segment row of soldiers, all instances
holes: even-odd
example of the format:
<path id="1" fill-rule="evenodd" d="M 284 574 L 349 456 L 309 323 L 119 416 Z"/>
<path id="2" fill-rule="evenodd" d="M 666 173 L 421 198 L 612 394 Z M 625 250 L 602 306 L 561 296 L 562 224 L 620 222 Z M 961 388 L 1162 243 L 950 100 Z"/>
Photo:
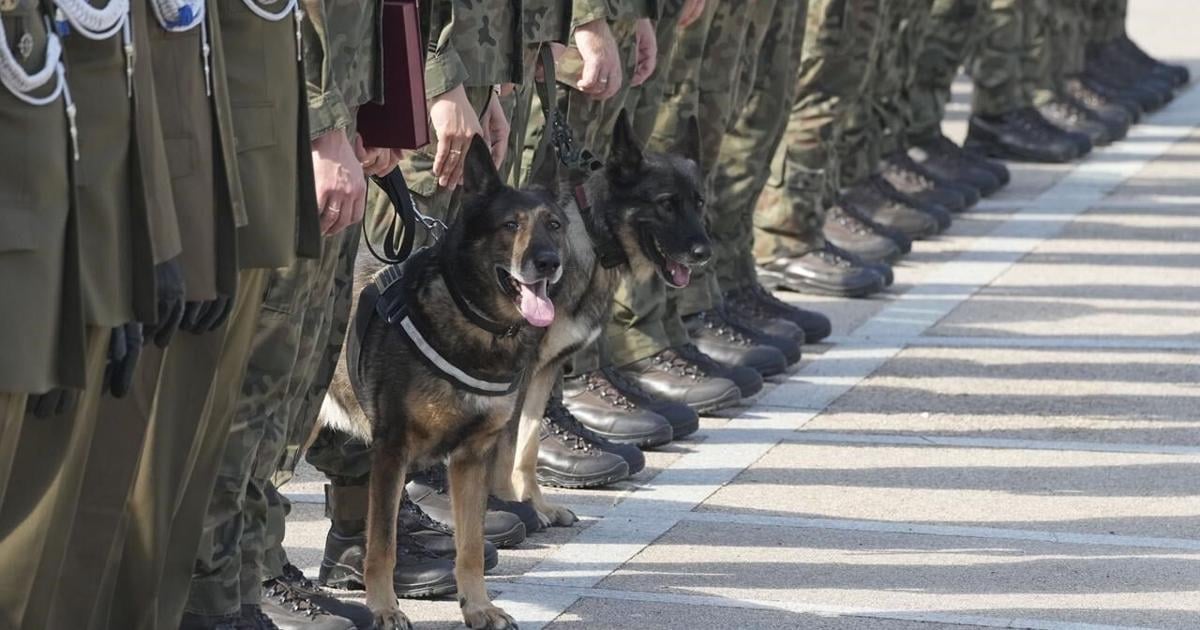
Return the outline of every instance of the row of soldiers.
<path id="1" fill-rule="evenodd" d="M 613 123 L 626 110 L 641 141 L 653 150 L 672 151 L 682 126 L 698 121 L 714 260 L 684 291 L 630 280 L 618 292 L 611 321 L 595 346 L 580 352 L 544 417 L 538 471 L 544 483 L 588 488 L 623 479 L 645 466 L 641 452 L 698 430 L 698 415 L 739 403 L 800 358 L 800 346 L 830 335 L 829 319 L 774 298 L 761 279 L 798 292 L 867 296 L 891 284 L 891 262 L 1009 180 L 1005 166 L 984 156 L 1061 162 L 1121 136 L 1138 114 L 1163 104 L 1187 73 L 1149 58 L 1124 34 L 1125 0 L 428 0 L 420 3 L 431 145 L 402 155 L 357 133 L 359 108 L 383 99 L 381 1 L 342 0 L 0 0 L 0 130 L 0 275 L 8 292 L 0 323 L 10 352 L 0 372 L 0 582 L 0 626 L 16 628 L 368 628 L 367 609 L 335 599 L 290 563 L 282 544 L 289 503 L 279 491 L 303 456 L 328 477 L 325 511 L 331 522 L 318 582 L 334 588 L 361 588 L 369 446 L 329 429 L 313 430 L 346 334 L 352 291 L 351 270 L 362 240 L 385 241 L 392 208 L 364 179 L 401 167 L 420 212 L 449 222 L 457 213 L 466 148 L 480 134 L 512 185 L 530 185 L 549 157 L 536 87 L 544 47 L 557 59 L 558 103 L 577 141 L 603 160 Z M 401 515 L 395 588 L 401 598 L 453 593 L 453 553 L 445 469 L 412 474 Z M 495 546 L 517 545 L 541 525 L 528 505 L 492 498 L 484 529 Z M 964 64 L 976 85 L 967 151 L 939 131 L 952 82 Z"/>

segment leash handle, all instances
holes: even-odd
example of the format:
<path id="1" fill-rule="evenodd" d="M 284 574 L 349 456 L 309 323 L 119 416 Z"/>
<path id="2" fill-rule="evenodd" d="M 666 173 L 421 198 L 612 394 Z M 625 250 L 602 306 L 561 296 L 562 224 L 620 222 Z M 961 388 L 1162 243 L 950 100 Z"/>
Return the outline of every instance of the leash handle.
<path id="1" fill-rule="evenodd" d="M 560 163 L 564 166 L 575 171 L 586 173 L 596 170 L 602 166 L 601 162 L 587 149 L 576 144 L 572 130 L 567 123 L 565 113 L 558 107 L 557 84 L 554 58 L 549 44 L 544 44 L 539 52 L 543 71 L 542 79 L 535 83 L 542 106 L 546 127 L 543 142 L 549 142 L 553 148 Z"/>
<path id="2" fill-rule="evenodd" d="M 411 255 L 414 245 L 417 223 L 430 233 L 435 241 L 440 240 L 448 230 L 447 225 L 441 220 L 424 215 L 417 208 L 401 171 L 398 167 L 383 177 L 371 177 L 372 181 L 388 196 L 394 211 L 385 236 L 383 256 L 375 248 L 365 231 L 363 237 L 369 251 L 380 262 L 391 265 L 403 262 Z M 400 242 L 397 246 L 397 230 L 400 230 Z"/>

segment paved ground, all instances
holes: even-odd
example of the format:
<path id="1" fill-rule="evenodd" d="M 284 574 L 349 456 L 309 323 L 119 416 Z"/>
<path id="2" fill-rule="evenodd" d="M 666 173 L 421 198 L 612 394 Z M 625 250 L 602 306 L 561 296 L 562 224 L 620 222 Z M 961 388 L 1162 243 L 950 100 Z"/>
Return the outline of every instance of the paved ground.
<path id="1" fill-rule="evenodd" d="M 1117 144 L 1074 166 L 1014 168 L 1014 184 L 966 215 L 937 241 L 920 243 L 897 273 L 897 286 L 880 299 L 853 301 L 795 299 L 836 317 L 834 343 L 811 349 L 799 369 L 731 418 L 706 419 L 699 435 L 649 456 L 650 469 L 611 491 L 555 493 L 585 517 L 581 526 L 537 535 L 517 550 L 506 551 L 490 585 L 524 628 L 798 628 L 918 630 L 975 626 L 1009 628 L 1200 628 L 1200 272 L 1200 90 L 1191 90 Z M 1133 0 L 1131 30 L 1149 50 L 1197 65 L 1200 6 L 1179 0 Z M 296 563 L 315 573 L 324 536 L 320 482 L 309 470 L 286 489 L 298 502 L 287 542 Z M 455 602 L 406 602 L 403 607 L 421 628 L 455 627 L 460 622 Z M 962 136 L 965 107 L 958 105 L 949 131 Z"/>

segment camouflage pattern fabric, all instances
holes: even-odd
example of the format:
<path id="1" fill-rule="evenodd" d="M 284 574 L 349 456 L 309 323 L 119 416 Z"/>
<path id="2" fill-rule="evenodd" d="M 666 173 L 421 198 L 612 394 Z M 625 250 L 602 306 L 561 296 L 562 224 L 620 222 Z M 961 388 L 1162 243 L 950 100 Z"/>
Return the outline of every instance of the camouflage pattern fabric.
<path id="1" fill-rule="evenodd" d="M 309 120 L 311 137 L 315 138 L 331 130 L 352 128 L 355 109 L 381 94 L 381 67 L 378 60 L 380 54 L 376 37 L 379 21 L 379 2 L 375 0 L 300 0 L 306 17 L 303 22 L 302 41 L 309 106 Z"/>
<path id="2" fill-rule="evenodd" d="M 806 14 L 810 3 L 776 2 L 767 21 L 752 20 L 743 56 L 743 67 L 755 69 L 742 75 L 738 95 L 734 98 L 742 105 L 736 108 L 727 128 L 710 181 L 710 205 L 721 209 L 720 215 L 709 224 L 714 244 L 714 274 L 720 292 L 724 293 L 757 283 L 754 254 L 755 240 L 754 215 L 759 196 L 767 182 L 770 164 L 782 137 L 796 84 L 794 80 L 801 57 L 801 47 L 805 37 Z"/>
<path id="3" fill-rule="evenodd" d="M 798 66 L 790 79 L 794 99 L 787 114 L 783 141 L 770 161 L 770 175 L 759 197 L 755 186 L 749 186 L 758 200 L 754 215 L 755 235 L 755 258 L 764 263 L 783 257 L 798 257 L 823 246 L 821 231 L 824 213 L 840 183 L 839 170 L 843 152 L 836 149 L 846 141 L 862 145 L 862 128 L 851 131 L 852 140 L 846 140 L 846 122 L 862 97 L 871 60 L 871 46 L 879 24 L 880 12 L 877 0 L 810 0 L 808 7 Z M 760 120 L 740 131 L 752 137 L 762 137 L 770 127 L 763 128 L 771 112 L 759 112 Z M 752 176 L 745 174 L 733 178 L 739 181 L 748 181 Z"/>
<path id="4" fill-rule="evenodd" d="M 986 0 L 980 19 L 979 42 L 967 67 L 975 85 L 972 106 L 973 113 L 977 115 L 998 115 L 1031 105 L 1031 101 L 1022 84 L 1023 59 L 1027 57 L 1026 46 L 1023 0 Z"/>
<path id="5" fill-rule="evenodd" d="M 889 95 L 877 101 L 876 106 L 883 120 L 879 151 L 884 156 L 907 149 L 909 129 L 913 119 L 912 110 L 912 89 L 916 82 L 917 62 L 929 34 L 933 0 L 907 0 L 907 6 L 899 21 L 900 32 L 896 38 L 896 51 L 891 72 L 894 77 L 894 91 Z"/>
<path id="6" fill-rule="evenodd" d="M 831 190 L 854 186 L 874 173 L 880 157 L 876 140 L 881 133 L 881 121 L 874 106 L 878 94 L 886 94 L 891 80 L 887 73 L 880 74 L 881 64 L 887 68 L 891 63 L 893 30 L 897 6 L 892 0 L 861 0 L 850 15 L 851 36 L 854 40 L 850 53 L 851 67 L 859 71 L 860 82 L 856 97 L 852 99 L 840 131 L 840 136 L 835 142 L 838 168 L 833 171 L 834 179 L 826 181 Z M 877 86 L 877 82 L 883 82 L 884 86 Z"/>
<path id="7" fill-rule="evenodd" d="M 1127 0 L 1084 0 L 1090 6 L 1088 30 L 1089 34 L 1089 44 L 1104 44 L 1125 35 L 1125 24 L 1127 12 Z"/>
<path id="8" fill-rule="evenodd" d="M 909 118 L 908 131 L 909 141 L 919 141 L 940 133 L 940 125 L 945 116 L 945 104 L 950 101 L 952 83 L 975 41 L 979 28 L 978 23 L 985 0 L 934 0 L 924 43 L 914 61 L 914 75 L 908 91 Z"/>

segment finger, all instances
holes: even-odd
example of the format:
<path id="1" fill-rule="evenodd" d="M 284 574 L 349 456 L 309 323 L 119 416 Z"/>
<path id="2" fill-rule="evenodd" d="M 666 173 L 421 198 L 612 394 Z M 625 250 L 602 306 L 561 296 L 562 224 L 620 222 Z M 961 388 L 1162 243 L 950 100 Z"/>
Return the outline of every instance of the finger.
<path id="1" fill-rule="evenodd" d="M 578 89 L 584 93 L 593 94 L 598 94 L 603 92 L 603 86 L 601 82 L 601 77 L 606 75 L 602 66 L 603 64 L 596 59 L 586 60 L 585 61 L 581 77 L 577 85 Z"/>
<path id="2" fill-rule="evenodd" d="M 163 322 L 158 326 L 154 336 L 154 342 L 160 348 L 166 348 L 169 344 L 178 328 L 183 317 L 184 309 L 184 302 L 177 300 L 173 302 L 171 310 Z"/>
<path id="3" fill-rule="evenodd" d="M 609 80 L 606 86 L 607 90 L 603 93 L 602 98 L 606 100 L 611 98 L 617 94 L 621 89 L 623 77 L 619 64 L 613 64 L 610 69 Z"/>
<path id="4" fill-rule="evenodd" d="M 224 297 L 224 303 L 218 314 L 212 321 L 210 331 L 217 331 L 228 319 L 233 309 L 234 303 L 233 299 L 228 297 Z"/>
<path id="5" fill-rule="evenodd" d="M 456 187 L 460 177 L 464 153 L 454 138 L 450 138 L 446 143 L 446 149 L 447 155 L 445 167 L 442 175 L 438 184 L 445 188 L 452 188 Z"/>
<path id="6" fill-rule="evenodd" d="M 456 188 L 462 184 L 465 172 L 465 156 L 469 145 L 470 139 L 468 138 L 460 144 L 458 148 L 460 152 L 454 165 L 454 169 L 451 188 Z"/>
<path id="7" fill-rule="evenodd" d="M 29 412 L 33 414 L 36 418 L 44 419 L 53 415 L 56 403 L 56 397 L 60 390 L 51 390 L 51 391 L 31 399 L 31 403 L 29 407 Z"/>
<path id="8" fill-rule="evenodd" d="M 360 135 L 356 134 L 353 139 L 352 144 L 353 149 L 356 159 L 361 161 L 367 158 L 368 152 L 364 146 L 362 138 Z"/>
<path id="9" fill-rule="evenodd" d="M 203 302 L 195 301 L 190 301 L 186 303 L 179 328 L 189 332 L 195 332 L 196 323 L 198 320 L 203 306 Z"/>
<path id="10" fill-rule="evenodd" d="M 448 138 L 439 141 L 436 152 L 433 167 L 433 173 L 439 177 L 439 185 L 444 186 L 446 181 L 445 176 L 448 161 L 450 157 L 451 146 Z"/>
<path id="11" fill-rule="evenodd" d="M 347 201 L 343 193 L 339 192 L 331 195 L 330 201 L 327 205 L 323 214 L 321 222 L 323 233 L 328 234 L 332 233 L 335 227 L 341 218 L 342 214 L 346 211 Z"/>

